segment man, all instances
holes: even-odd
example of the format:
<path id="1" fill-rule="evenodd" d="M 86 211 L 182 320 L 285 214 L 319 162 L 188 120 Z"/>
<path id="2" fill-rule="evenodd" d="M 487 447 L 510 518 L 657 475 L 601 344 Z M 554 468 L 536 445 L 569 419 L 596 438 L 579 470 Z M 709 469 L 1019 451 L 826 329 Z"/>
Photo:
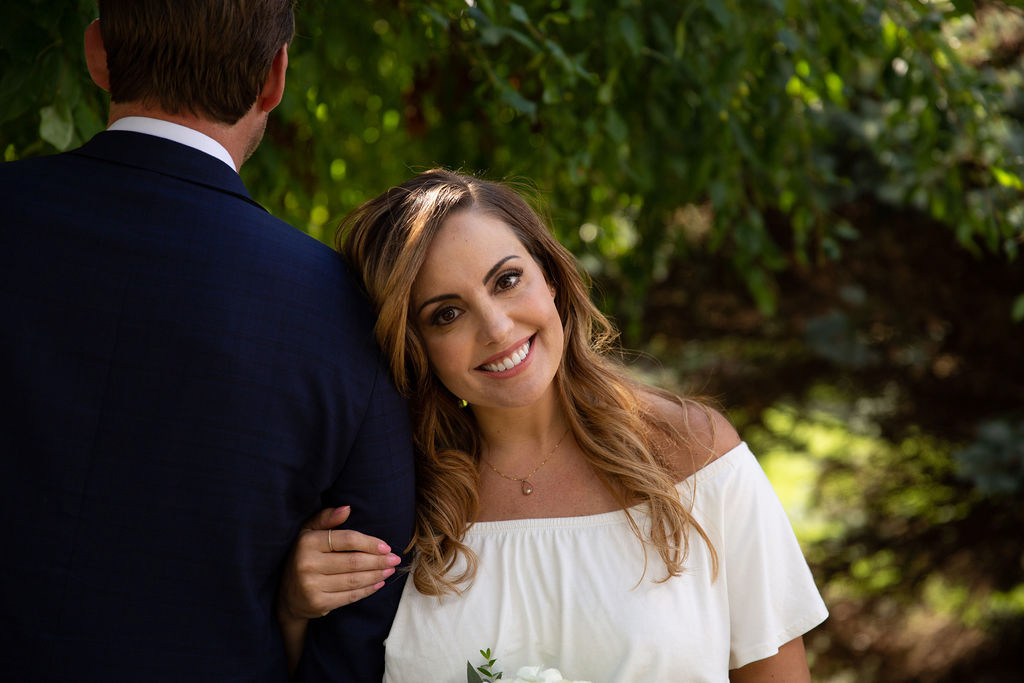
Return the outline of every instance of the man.
<path id="1" fill-rule="evenodd" d="M 350 504 L 352 525 L 402 551 L 412 532 L 414 482 L 407 412 L 377 355 L 371 314 L 336 253 L 271 216 L 251 199 L 235 171 L 258 145 L 269 113 L 281 100 L 293 23 L 291 0 L 100 0 L 100 17 L 85 33 L 86 56 L 92 78 L 111 93 L 110 127 L 75 152 L 0 165 L 4 197 L 0 233 L 0 646 L 4 680 L 167 681 L 285 680 L 288 674 L 273 602 L 281 567 L 303 519 L 323 506 Z M 354 681 L 381 680 L 383 645 L 402 587 L 394 576 L 377 593 L 311 624 L 299 677 Z M 374 568 L 378 578 L 395 562 L 384 550 Z"/>

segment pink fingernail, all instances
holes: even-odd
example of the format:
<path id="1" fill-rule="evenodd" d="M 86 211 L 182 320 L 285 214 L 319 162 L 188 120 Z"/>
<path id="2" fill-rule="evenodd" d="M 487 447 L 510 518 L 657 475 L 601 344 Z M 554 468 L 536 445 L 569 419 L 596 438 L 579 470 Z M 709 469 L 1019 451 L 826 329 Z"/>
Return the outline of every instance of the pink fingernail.
<path id="1" fill-rule="evenodd" d="M 388 568 L 382 571 L 383 576 L 388 577 L 394 574 L 395 570 L 393 567 L 392 568 Z"/>
<path id="2" fill-rule="evenodd" d="M 382 542 L 378 544 L 378 551 L 383 554 L 384 553 L 389 553 L 391 549 L 390 546 L 385 543 Z"/>
<path id="3" fill-rule="evenodd" d="M 374 590 L 378 590 L 384 586 L 386 582 L 382 581 L 380 582 L 379 582 L 373 586 Z"/>
<path id="4" fill-rule="evenodd" d="M 387 557 L 387 561 L 390 565 L 395 566 L 401 563 L 401 558 L 396 555 L 392 554 Z"/>

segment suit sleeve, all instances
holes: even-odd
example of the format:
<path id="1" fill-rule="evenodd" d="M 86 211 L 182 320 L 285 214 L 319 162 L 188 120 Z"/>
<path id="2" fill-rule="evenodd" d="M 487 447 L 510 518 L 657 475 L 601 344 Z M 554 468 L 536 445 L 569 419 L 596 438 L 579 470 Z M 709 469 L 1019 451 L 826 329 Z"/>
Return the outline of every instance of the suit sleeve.
<path id="1" fill-rule="evenodd" d="M 371 392 L 366 397 L 365 415 L 340 475 L 324 496 L 324 506 L 351 505 L 353 510 L 345 526 L 384 539 L 396 554 L 402 554 L 410 541 L 414 519 L 414 477 L 411 433 L 407 405 L 390 380 L 379 359 Z M 326 617 L 311 621 L 297 676 L 299 681 L 381 681 L 383 674 L 384 644 L 397 608 L 406 575 L 400 568 L 379 591 L 360 601 L 333 611 Z M 403 555 L 403 567 L 407 566 L 409 558 Z"/>

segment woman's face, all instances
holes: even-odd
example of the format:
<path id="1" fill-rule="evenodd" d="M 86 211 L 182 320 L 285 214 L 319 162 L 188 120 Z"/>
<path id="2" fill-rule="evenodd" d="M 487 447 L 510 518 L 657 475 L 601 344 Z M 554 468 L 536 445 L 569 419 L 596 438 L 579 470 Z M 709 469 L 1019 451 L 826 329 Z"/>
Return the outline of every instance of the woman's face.
<path id="1" fill-rule="evenodd" d="M 428 249 L 426 259 L 412 286 L 412 317 L 425 342 L 427 354 L 437 377 L 453 394 L 477 407 L 522 407 L 531 405 L 553 389 L 553 379 L 561 360 L 564 340 L 562 325 L 554 303 L 554 293 L 542 271 L 508 225 L 498 219 L 472 208 L 449 216 Z"/>

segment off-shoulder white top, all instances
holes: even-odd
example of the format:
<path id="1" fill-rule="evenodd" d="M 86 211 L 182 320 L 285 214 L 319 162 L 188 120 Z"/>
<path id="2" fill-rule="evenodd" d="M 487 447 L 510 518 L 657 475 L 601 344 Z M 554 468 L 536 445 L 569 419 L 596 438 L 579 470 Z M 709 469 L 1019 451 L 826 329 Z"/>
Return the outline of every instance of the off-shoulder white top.
<path id="1" fill-rule="evenodd" d="M 464 540 L 480 557 L 476 577 L 461 595 L 424 596 L 408 580 L 386 646 L 386 683 L 431 681 L 465 683 L 467 662 L 483 664 L 479 649 L 490 648 L 507 679 L 522 666 L 556 667 L 568 678 L 598 683 L 652 681 L 728 681 L 728 670 L 775 654 L 780 646 L 822 622 L 828 616 L 786 515 L 765 474 L 746 444 L 739 445 L 677 486 L 683 501 L 693 500 L 693 513 L 719 552 L 719 576 L 713 582 L 711 557 L 705 544 L 693 533 L 685 573 L 660 583 L 667 573 L 657 551 L 648 547 L 646 575 L 643 549 L 622 511 L 579 517 L 481 522 L 472 526 Z M 639 506 L 629 512 L 642 528 L 649 520 Z"/>

